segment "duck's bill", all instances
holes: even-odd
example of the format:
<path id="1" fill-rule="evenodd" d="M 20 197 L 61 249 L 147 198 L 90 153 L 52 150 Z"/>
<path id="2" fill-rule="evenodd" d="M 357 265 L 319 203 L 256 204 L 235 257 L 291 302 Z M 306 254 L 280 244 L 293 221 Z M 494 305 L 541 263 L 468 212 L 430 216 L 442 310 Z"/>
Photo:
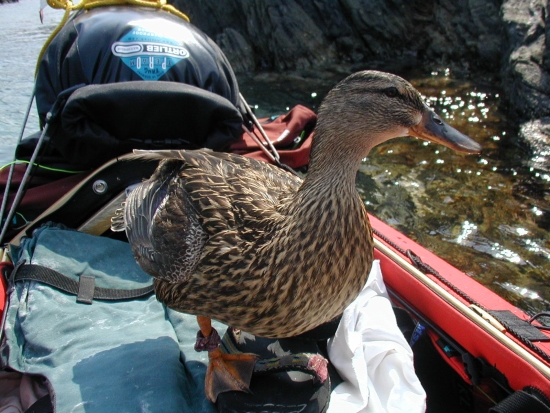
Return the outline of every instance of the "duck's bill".
<path id="1" fill-rule="evenodd" d="M 409 129 L 410 135 L 418 138 L 436 143 L 441 144 L 457 151 L 474 154 L 480 153 L 482 148 L 479 144 L 467 136 L 463 134 L 442 120 L 436 113 L 429 109 L 426 109 L 419 124 Z"/>

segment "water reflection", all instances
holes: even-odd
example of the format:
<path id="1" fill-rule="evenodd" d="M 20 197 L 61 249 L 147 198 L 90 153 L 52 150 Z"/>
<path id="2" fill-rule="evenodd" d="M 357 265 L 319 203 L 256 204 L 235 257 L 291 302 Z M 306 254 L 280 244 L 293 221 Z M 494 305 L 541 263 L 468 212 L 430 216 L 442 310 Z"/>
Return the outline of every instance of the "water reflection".
<path id="1" fill-rule="evenodd" d="M 547 171 L 537 167 L 499 109 L 500 91 L 488 82 L 452 79 L 449 69 L 421 75 L 405 76 L 420 90 L 428 104 L 451 124 L 481 144 L 484 149 L 480 156 L 463 155 L 436 144 L 408 138 L 394 140 L 377 147 L 361 166 L 357 179 L 357 187 L 370 212 L 401 231 L 507 299 L 531 313 L 546 310 L 550 301 L 550 243 L 548 232 L 550 225 L 549 185 L 550 177 Z M 346 76 L 343 72 L 289 78 L 279 75 L 264 75 L 257 79 L 242 79 L 243 94 L 257 105 L 260 116 L 282 112 L 291 104 L 300 103 L 315 109 L 326 92 L 339 80 Z"/>
<path id="2" fill-rule="evenodd" d="M 55 28 L 63 15 L 63 11 L 46 8 L 45 13 L 44 25 L 40 23 L 39 14 L 40 0 L 30 0 L 0 5 L 0 43 L 2 47 L 0 51 L 0 105 L 0 166 L 12 160 L 16 143 L 25 119 L 25 112 L 32 94 L 34 81 L 34 74 L 37 56 L 46 40 Z M 36 109 L 32 108 L 27 128 L 29 133 L 37 131 L 39 123 Z"/>

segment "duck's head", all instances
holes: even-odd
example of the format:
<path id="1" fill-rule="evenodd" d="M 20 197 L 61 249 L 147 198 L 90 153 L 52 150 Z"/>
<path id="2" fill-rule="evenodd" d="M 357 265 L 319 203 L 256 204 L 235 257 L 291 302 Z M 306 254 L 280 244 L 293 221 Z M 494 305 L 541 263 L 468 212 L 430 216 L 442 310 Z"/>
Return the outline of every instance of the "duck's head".
<path id="1" fill-rule="evenodd" d="M 480 145 L 445 122 L 425 104 L 419 92 L 407 81 L 396 75 L 375 71 L 362 71 L 351 75 L 342 81 L 330 91 L 320 106 L 312 156 L 312 161 L 321 152 L 337 153 L 338 149 L 348 158 L 354 150 L 357 159 L 363 159 L 373 147 L 389 139 L 404 136 L 412 136 L 425 140 L 441 144 L 457 151 L 468 153 L 478 153 L 482 150 Z"/>

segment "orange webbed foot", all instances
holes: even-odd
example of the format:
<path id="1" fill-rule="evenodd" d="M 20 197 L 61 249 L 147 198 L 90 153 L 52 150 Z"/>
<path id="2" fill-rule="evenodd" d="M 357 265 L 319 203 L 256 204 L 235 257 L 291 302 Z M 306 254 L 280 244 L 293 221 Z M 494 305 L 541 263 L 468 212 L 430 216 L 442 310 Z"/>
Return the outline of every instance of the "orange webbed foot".
<path id="1" fill-rule="evenodd" d="M 199 316 L 197 317 L 200 328 L 195 346 L 196 351 L 208 351 L 209 357 L 209 363 L 206 374 L 205 381 L 205 392 L 208 399 L 214 403 L 220 393 L 230 391 L 237 391 L 250 392 L 249 386 L 252 375 L 257 359 L 257 355 L 244 353 L 234 354 L 223 353 L 219 347 L 221 340 L 216 330 L 211 325 L 211 320 L 206 317 Z"/>
<path id="2" fill-rule="evenodd" d="M 250 393 L 249 387 L 252 375 L 257 359 L 257 355 L 244 353 L 238 354 L 228 354 L 224 353 L 218 348 L 209 352 L 209 363 L 205 380 L 205 389 L 206 395 L 212 402 L 216 401 L 218 394 L 229 391 L 241 391 Z"/>

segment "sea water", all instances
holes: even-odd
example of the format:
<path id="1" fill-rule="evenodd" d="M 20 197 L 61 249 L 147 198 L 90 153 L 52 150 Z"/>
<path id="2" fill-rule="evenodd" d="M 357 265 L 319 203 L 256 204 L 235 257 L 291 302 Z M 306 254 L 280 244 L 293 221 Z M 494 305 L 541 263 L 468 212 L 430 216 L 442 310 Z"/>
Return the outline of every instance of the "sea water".
<path id="1" fill-rule="evenodd" d="M 30 101 L 33 90 L 35 69 L 38 56 L 43 45 L 50 34 L 62 19 L 63 11 L 46 8 L 44 12 L 43 24 L 40 19 L 40 0 L 22 0 L 16 3 L 0 4 L 0 166 L 13 160 L 13 153 L 25 120 L 25 113 Z M 38 131 L 38 119 L 35 108 L 32 108 L 27 128 L 28 133 Z"/>

